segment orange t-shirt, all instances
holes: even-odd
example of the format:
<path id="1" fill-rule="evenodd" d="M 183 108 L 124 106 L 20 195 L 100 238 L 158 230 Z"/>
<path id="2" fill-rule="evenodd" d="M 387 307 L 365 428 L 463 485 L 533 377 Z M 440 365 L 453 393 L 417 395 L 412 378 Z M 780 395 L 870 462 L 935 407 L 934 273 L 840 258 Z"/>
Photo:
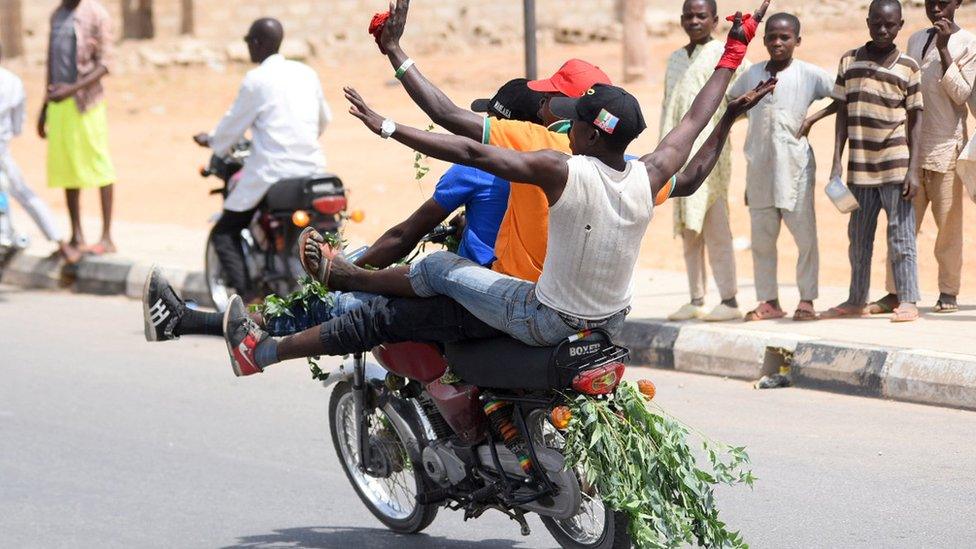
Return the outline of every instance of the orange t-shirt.
<path id="1" fill-rule="evenodd" d="M 520 183 L 512 181 L 510 187 L 508 207 L 501 223 L 495 246 L 496 259 L 492 266 L 493 271 L 536 283 L 541 275 L 547 249 L 549 208 L 546 195 L 539 187 L 526 183 Z M 532 152 L 542 150 L 554 150 L 566 153 L 571 153 L 568 135 L 551 131 L 542 126 L 528 122 L 490 118 L 486 118 L 484 137 L 487 144 L 523 152 Z"/>

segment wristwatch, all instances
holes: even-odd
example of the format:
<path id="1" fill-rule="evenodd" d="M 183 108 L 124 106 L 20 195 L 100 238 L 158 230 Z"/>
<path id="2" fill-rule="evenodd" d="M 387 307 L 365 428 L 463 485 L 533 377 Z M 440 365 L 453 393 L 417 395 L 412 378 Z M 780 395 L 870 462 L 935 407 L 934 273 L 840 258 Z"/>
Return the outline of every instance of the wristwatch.
<path id="1" fill-rule="evenodd" d="M 397 128 L 396 124 L 393 120 L 388 118 L 384 120 L 381 126 L 381 130 L 380 134 L 382 138 L 387 139 L 392 136 L 395 132 Z"/>

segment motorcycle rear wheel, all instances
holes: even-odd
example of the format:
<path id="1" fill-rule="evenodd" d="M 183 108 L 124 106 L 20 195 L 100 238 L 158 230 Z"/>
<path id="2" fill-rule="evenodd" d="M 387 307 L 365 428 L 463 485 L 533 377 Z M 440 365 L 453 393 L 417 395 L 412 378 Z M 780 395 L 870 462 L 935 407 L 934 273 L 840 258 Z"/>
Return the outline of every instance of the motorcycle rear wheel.
<path id="1" fill-rule="evenodd" d="M 565 549 L 630 549 L 633 545 L 629 532 L 629 517 L 621 512 L 614 511 L 605 505 L 594 488 L 583 485 L 580 489 L 583 493 L 583 503 L 578 514 L 570 519 L 560 520 L 549 517 L 540 517 L 545 527 L 557 542 Z M 536 414 L 530 419 L 530 423 L 537 426 L 538 431 L 534 431 L 532 440 L 562 452 L 564 443 L 562 435 L 551 424 L 544 414 Z M 577 472 L 577 477 L 584 478 L 581 473 Z"/>
<path id="2" fill-rule="evenodd" d="M 406 450 L 407 444 L 416 442 L 414 433 L 402 432 L 407 424 L 390 406 L 375 410 L 372 417 L 371 434 L 381 440 L 384 459 L 393 471 L 384 478 L 373 476 L 359 469 L 358 430 L 354 413 L 355 401 L 350 383 L 343 382 L 335 385 L 329 403 L 329 423 L 333 444 L 339 461 L 350 483 L 363 503 L 376 518 L 392 531 L 402 534 L 413 534 L 420 533 L 433 522 L 439 510 L 438 506 L 417 503 L 415 496 L 425 489 L 423 474 L 420 468 L 413 463 Z"/>

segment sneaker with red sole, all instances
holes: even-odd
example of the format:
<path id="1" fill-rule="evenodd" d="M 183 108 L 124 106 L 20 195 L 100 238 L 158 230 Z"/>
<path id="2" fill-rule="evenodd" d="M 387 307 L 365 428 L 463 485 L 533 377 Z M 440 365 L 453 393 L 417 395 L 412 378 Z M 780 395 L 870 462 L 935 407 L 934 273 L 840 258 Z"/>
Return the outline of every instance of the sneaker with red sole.
<path id="1" fill-rule="evenodd" d="M 264 370 L 257 363 L 255 356 L 255 351 L 259 344 L 270 336 L 255 323 L 248 315 L 243 301 L 240 296 L 234 295 L 231 299 L 225 312 L 223 324 L 226 341 L 234 374 L 239 377 L 260 373 Z"/>

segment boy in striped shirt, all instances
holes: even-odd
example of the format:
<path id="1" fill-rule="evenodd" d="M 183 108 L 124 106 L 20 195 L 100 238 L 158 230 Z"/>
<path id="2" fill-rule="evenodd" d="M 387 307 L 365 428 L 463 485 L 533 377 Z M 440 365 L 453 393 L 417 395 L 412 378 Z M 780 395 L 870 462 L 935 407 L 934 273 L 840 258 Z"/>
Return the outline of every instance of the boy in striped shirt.
<path id="1" fill-rule="evenodd" d="M 863 316 L 868 297 L 874 240 L 879 212 L 884 209 L 888 221 L 887 234 L 890 260 L 901 305 L 894 310 L 893 322 L 908 322 L 918 319 L 917 255 L 913 199 L 919 188 L 919 115 L 923 107 L 918 63 L 898 50 L 894 42 L 903 25 L 902 6 L 898 0 L 874 0 L 870 5 L 867 23 L 872 41 L 845 54 L 840 63 L 833 97 L 842 104 L 837 116 L 836 141 L 832 177 L 842 176 L 841 160 L 845 144 L 849 142 L 848 185 L 861 207 L 851 214 L 849 225 L 849 255 L 852 271 L 849 299 L 826 312 L 824 318 Z"/>

